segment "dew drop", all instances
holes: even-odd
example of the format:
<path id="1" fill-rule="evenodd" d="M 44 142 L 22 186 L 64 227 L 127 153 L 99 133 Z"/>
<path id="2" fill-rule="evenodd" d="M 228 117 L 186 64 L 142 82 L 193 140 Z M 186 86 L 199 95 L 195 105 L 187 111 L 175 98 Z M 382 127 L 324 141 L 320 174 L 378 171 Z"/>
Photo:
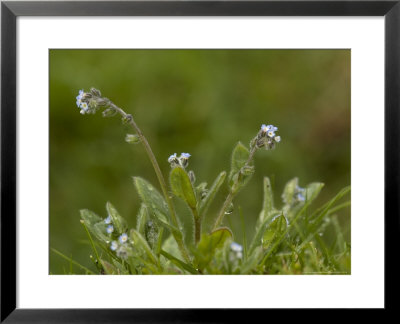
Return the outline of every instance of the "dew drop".
<path id="1" fill-rule="evenodd" d="M 226 208 L 225 214 L 232 214 L 234 210 L 234 206 L 232 202 L 227 209 Z"/>

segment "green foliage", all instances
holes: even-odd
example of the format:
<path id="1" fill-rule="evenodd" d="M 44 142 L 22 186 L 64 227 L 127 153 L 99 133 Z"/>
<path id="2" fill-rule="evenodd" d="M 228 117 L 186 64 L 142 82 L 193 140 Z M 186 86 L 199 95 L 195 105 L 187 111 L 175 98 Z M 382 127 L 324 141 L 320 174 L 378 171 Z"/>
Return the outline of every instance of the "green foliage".
<path id="1" fill-rule="evenodd" d="M 170 173 L 170 182 L 171 188 L 174 194 L 178 197 L 184 200 L 187 204 L 192 210 L 197 208 L 197 202 L 195 193 L 192 184 L 188 175 L 184 169 L 178 166 L 172 169 Z"/>
<path id="2" fill-rule="evenodd" d="M 203 234 L 200 241 L 197 246 L 197 249 L 192 250 L 195 257 L 195 266 L 203 272 L 207 269 L 206 268 L 213 258 L 217 249 L 221 249 L 229 238 L 232 238 L 232 232 L 227 228 L 221 228 L 214 231 L 209 234 Z"/>
<path id="3" fill-rule="evenodd" d="M 195 177 L 193 171 L 186 171 L 190 154 L 184 153 L 178 159 L 175 154 L 168 159 L 172 168 L 169 175 L 170 193 L 150 146 L 131 116 L 116 106 L 108 99 L 102 98 L 99 91 L 92 89 L 90 93 L 98 93 L 98 97 L 89 99 L 102 104 L 104 109 L 113 109 L 121 115 L 124 123 L 133 127 L 141 137 L 143 145 L 153 166 L 162 190 L 162 194 L 148 181 L 140 177 L 132 177 L 141 203 L 137 215 L 136 227 L 132 228 L 111 203 L 107 201 L 106 208 L 108 217 L 104 219 L 88 209 L 81 210 L 81 221 L 95 256 L 90 256 L 96 270 L 91 271 L 56 250 L 51 251 L 87 273 L 110 274 L 232 274 L 323 273 L 350 273 L 350 243 L 345 240 L 341 226 L 336 216 L 337 212 L 350 205 L 350 201 L 342 202 L 343 198 L 350 193 L 350 187 L 346 187 L 321 207 L 315 208 L 311 206 L 317 199 L 325 184 L 318 182 L 313 182 L 304 187 L 300 187 L 298 177 L 287 182 L 281 195 L 282 203 L 275 203 L 271 180 L 264 176 L 263 189 L 263 203 L 253 232 L 251 245 L 247 248 L 245 228 L 243 228 L 244 247 L 235 241 L 232 228 L 221 226 L 227 213 L 232 215 L 231 206 L 239 191 L 248 184 L 255 171 L 253 158 L 257 150 L 265 146 L 265 141 L 269 143 L 267 148 L 271 149 L 279 140 L 272 143 L 275 137 L 274 125 L 264 125 L 251 142 L 250 149 L 239 142 L 232 151 L 231 168 L 228 178 L 229 191 L 216 218 L 214 228 L 210 233 L 202 225 L 209 208 L 226 178 L 226 172 L 222 171 L 208 190 L 206 181 L 194 187 Z M 181 225 L 180 220 L 188 216 L 181 210 L 175 209 L 173 195 L 181 199 L 189 208 L 193 217 L 194 239 L 192 243 L 182 239 L 190 235 L 188 227 Z M 337 234 L 334 242 L 325 241 L 322 237 L 329 226 L 333 226 Z M 264 141 L 262 145 L 257 144 L 259 140 Z M 243 220 L 242 209 L 239 208 Z"/>
<path id="4" fill-rule="evenodd" d="M 231 168 L 228 181 L 229 182 L 230 190 L 234 193 L 236 193 L 249 182 L 254 172 L 254 167 L 252 164 L 246 165 L 246 162 L 248 162 L 250 155 L 249 151 L 243 144 L 239 142 L 235 147 L 232 153 L 231 164 Z"/>
<path id="5" fill-rule="evenodd" d="M 119 233 L 123 233 L 127 231 L 127 224 L 125 220 L 120 216 L 118 212 L 110 202 L 107 202 L 106 207 L 108 214 L 111 218 L 111 220 L 116 229 Z"/>
<path id="6" fill-rule="evenodd" d="M 106 203 L 106 209 L 115 228 L 115 233 L 106 234 L 107 225 L 103 219 L 87 209 L 81 210 L 81 217 L 96 255 L 94 262 L 98 273 L 105 274 L 243 274 L 304 273 L 350 273 L 350 244 L 344 240 L 343 232 L 336 216 L 337 212 L 350 205 L 349 201 L 341 203 L 342 199 L 350 193 L 350 187 L 346 187 L 322 206 L 310 212 L 310 204 L 316 200 L 324 184 L 315 182 L 301 189 L 297 177 L 287 182 L 282 195 L 282 209 L 275 208 L 270 178 L 265 176 L 263 201 L 253 238 L 248 250 L 245 254 L 239 244 L 235 243 L 232 231 L 225 226 L 209 233 L 203 231 L 200 241 L 190 247 L 191 258 L 189 263 L 182 259 L 176 239 L 171 235 L 164 239 L 158 224 L 171 231 L 180 232 L 170 223 L 168 208 L 163 197 L 151 184 L 139 177 L 134 177 L 134 183 L 142 201 L 138 214 L 136 228 L 129 229 L 129 239 L 114 251 L 110 250 L 110 242 L 117 239 L 121 234 L 128 231 L 127 223 L 110 202 Z M 184 200 L 190 208 L 197 208 L 197 195 L 206 188 L 205 182 L 194 189 L 185 170 L 179 166 L 171 169 L 170 180 L 172 192 L 178 197 Z M 227 173 L 221 172 L 203 199 L 200 209 L 204 212 L 215 196 L 225 179 Z M 327 246 L 321 236 L 328 226 L 333 226 L 337 234 L 337 238 L 331 246 Z M 52 251 L 89 275 L 95 273 L 54 249 Z M 244 164 L 236 162 L 232 169 L 239 173 Z M 89 232 L 93 235 L 102 252 L 99 254 Z M 234 154 L 237 158 L 241 154 Z M 244 152 L 240 146 L 239 150 Z"/>

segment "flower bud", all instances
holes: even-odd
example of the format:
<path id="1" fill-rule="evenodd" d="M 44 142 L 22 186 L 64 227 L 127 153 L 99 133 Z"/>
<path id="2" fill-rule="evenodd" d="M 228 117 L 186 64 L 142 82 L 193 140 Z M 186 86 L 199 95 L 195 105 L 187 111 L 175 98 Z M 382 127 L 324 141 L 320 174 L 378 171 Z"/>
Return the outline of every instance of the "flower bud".
<path id="1" fill-rule="evenodd" d="M 141 142 L 140 137 L 136 134 L 126 134 L 125 141 L 130 144 L 137 144 Z"/>
<path id="2" fill-rule="evenodd" d="M 91 87 L 90 92 L 93 96 L 100 97 L 101 97 L 101 92 L 98 90 L 94 88 L 92 88 Z"/>
<path id="3" fill-rule="evenodd" d="M 188 173 L 189 178 L 192 184 L 194 184 L 196 179 L 194 172 L 195 171 L 190 170 Z"/>
<path id="4" fill-rule="evenodd" d="M 110 108 L 107 109 L 102 112 L 103 117 L 111 117 L 115 115 L 116 115 L 117 112 L 114 110 L 116 109 Z"/>

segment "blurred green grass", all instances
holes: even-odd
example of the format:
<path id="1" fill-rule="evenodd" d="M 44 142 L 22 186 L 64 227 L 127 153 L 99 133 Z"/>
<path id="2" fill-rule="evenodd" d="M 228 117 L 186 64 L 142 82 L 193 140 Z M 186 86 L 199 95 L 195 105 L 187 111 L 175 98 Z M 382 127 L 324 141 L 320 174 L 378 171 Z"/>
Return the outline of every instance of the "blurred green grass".
<path id="1" fill-rule="evenodd" d="M 93 115 L 81 115 L 74 102 L 79 90 L 95 87 L 127 112 L 132 114 L 150 142 L 164 175 L 169 173 L 168 155 L 188 151 L 191 155 L 189 168 L 195 171 L 198 183 L 205 181 L 211 184 L 220 171 L 229 170 L 231 150 L 239 139 L 246 145 L 258 131 L 262 123 L 278 125 L 282 141 L 274 151 L 258 151 L 255 159 L 256 173 L 250 183 L 236 198 L 234 213 L 229 217 L 239 243 L 241 236 L 241 223 L 237 207 L 241 206 L 246 222 L 247 237 L 252 237 L 255 221 L 261 208 L 263 175 L 271 177 L 275 193 L 275 202 L 280 206 L 280 194 L 285 183 L 297 175 L 302 186 L 313 181 L 320 181 L 326 184 L 316 204 L 322 204 L 343 187 L 350 184 L 350 50 L 50 50 L 50 245 L 86 266 L 92 266 L 88 256 L 91 251 L 79 219 L 79 209 L 88 208 L 105 217 L 105 202 L 112 202 L 131 226 L 135 226 L 137 210 L 140 204 L 131 176 L 140 175 L 158 187 L 157 179 L 141 145 L 130 145 L 124 142 L 125 134 L 133 131 L 121 125 L 120 118 L 103 118 L 100 113 Z M 50 272 L 56 274 L 67 272 L 68 264 L 56 255 L 50 253 Z M 224 198 L 223 191 L 210 208 L 208 224 L 215 215 Z M 341 213 L 339 220 L 350 237 L 350 212 Z"/>

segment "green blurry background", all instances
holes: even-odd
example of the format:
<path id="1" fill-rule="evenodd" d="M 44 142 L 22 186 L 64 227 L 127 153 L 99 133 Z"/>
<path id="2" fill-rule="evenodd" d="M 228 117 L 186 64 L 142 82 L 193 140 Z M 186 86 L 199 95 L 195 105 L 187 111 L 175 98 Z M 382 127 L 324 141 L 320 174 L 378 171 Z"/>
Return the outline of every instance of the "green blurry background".
<path id="1" fill-rule="evenodd" d="M 198 183 L 205 181 L 211 184 L 220 171 L 229 169 L 232 148 L 239 139 L 247 145 L 259 130 L 262 123 L 277 125 L 282 141 L 274 151 L 258 151 L 255 159 L 256 173 L 248 185 L 237 197 L 234 212 L 230 217 L 236 240 L 241 244 L 242 230 L 237 206 L 243 210 L 248 238 L 252 236 L 255 222 L 262 205 L 262 186 L 263 176 L 271 177 L 275 191 L 275 204 L 281 205 L 280 197 L 284 184 L 293 177 L 299 177 L 301 187 L 316 180 L 327 184 L 314 205 L 320 205 L 343 187 L 350 184 L 350 50 L 50 50 L 50 245 L 88 267 L 93 269 L 89 256 L 91 250 L 80 221 L 79 209 L 87 208 L 106 218 L 105 203 L 110 200 L 132 227 L 136 224 L 136 215 L 140 202 L 130 176 L 140 175 L 159 187 L 151 165 L 141 145 L 130 145 L 124 142 L 125 134 L 133 131 L 121 124 L 120 117 L 103 118 L 100 113 L 93 115 L 81 115 L 75 103 L 78 90 L 95 87 L 127 112 L 131 114 L 150 142 L 164 175 L 168 174 L 170 168 L 167 159 L 171 153 L 188 152 L 192 155 L 188 169 L 194 169 Z M 69 272 L 69 263 L 50 252 L 50 273 L 61 274 Z M 222 203 L 227 190 L 223 190 L 210 208 L 206 228 Z M 350 236 L 350 212 L 340 214 L 340 221 L 347 231 L 347 240 Z M 323 237 L 329 241 L 329 233 Z"/>

